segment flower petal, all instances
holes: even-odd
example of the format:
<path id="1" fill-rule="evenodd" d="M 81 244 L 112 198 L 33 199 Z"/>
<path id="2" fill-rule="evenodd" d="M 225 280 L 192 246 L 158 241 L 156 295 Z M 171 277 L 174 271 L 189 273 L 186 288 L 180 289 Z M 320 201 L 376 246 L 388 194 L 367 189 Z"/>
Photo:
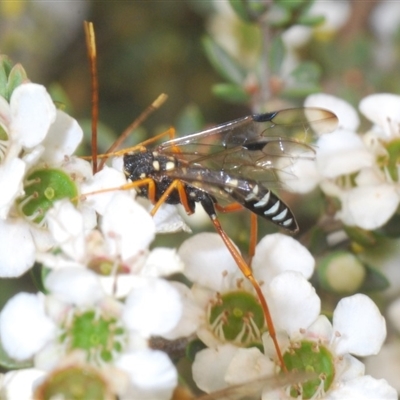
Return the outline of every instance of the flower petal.
<path id="1" fill-rule="evenodd" d="M 316 158 L 317 167 L 320 174 L 327 178 L 335 178 L 341 175 L 346 175 L 351 174 L 365 167 L 369 167 L 375 164 L 374 158 L 372 153 L 368 151 L 360 137 L 354 131 L 340 129 L 330 134 L 323 135 L 318 141 L 317 146 L 318 146 Z"/>
<path id="2" fill-rule="evenodd" d="M 275 371 L 276 365 L 257 348 L 253 347 L 254 348 L 238 348 L 228 367 L 225 376 L 225 381 L 231 385 L 245 383 L 263 376 L 272 375 Z"/>
<path id="3" fill-rule="evenodd" d="M 50 126 L 54 122 L 56 115 L 56 109 L 50 96 L 47 92 L 44 86 L 32 83 L 26 83 L 19 86 L 14 90 L 10 100 L 11 115 L 10 132 L 10 140 L 19 142 L 24 147 L 29 149 L 41 143 L 47 134 Z"/>
<path id="4" fill-rule="evenodd" d="M 177 290 L 169 283 L 161 279 L 147 278 L 141 278 L 137 277 L 133 289 L 126 299 L 122 318 L 129 329 L 140 332 L 145 337 L 149 337 L 152 335 L 162 335 L 175 328 L 181 317 L 182 313 L 182 300 Z"/>
<path id="5" fill-rule="evenodd" d="M 319 94 L 314 94 L 307 97 L 304 103 L 304 107 L 315 107 L 328 109 L 336 114 L 339 120 L 339 127 L 342 129 L 346 129 L 352 131 L 356 131 L 360 123 L 358 115 L 355 109 L 347 102 L 337 97 L 330 95 L 322 93 L 317 93 Z"/>
<path id="6" fill-rule="evenodd" d="M 230 287 L 231 279 L 230 274 L 236 275 L 238 268 L 231 255 L 219 235 L 215 233 L 201 233 L 191 237 L 184 242 L 179 249 L 178 253 L 185 265 L 185 275 L 192 281 L 199 284 L 217 291 L 223 291 Z"/>
<path id="7" fill-rule="evenodd" d="M 139 253 L 146 249 L 155 237 L 155 226 L 152 217 L 126 192 L 115 192 L 111 200 L 104 211 L 103 217 L 101 221 L 101 229 L 106 240 L 110 254 L 115 255 L 120 255 L 123 261 L 137 257 Z"/>
<path id="8" fill-rule="evenodd" d="M 34 245 L 34 241 L 31 234 L 28 224 L 24 221 L 20 219 L 9 219 L 5 221 L 0 220 L 0 261 L 0 277 L 18 277 L 24 273 L 34 265 L 36 250 Z"/>
<path id="9" fill-rule="evenodd" d="M 211 349 L 210 348 L 199 351 L 196 355 L 192 368 L 193 378 L 199 388 L 208 393 L 222 389 L 228 386 L 227 382 L 225 380 L 225 372 L 237 351 L 237 347 L 229 344 L 225 344 Z"/>
<path id="10" fill-rule="evenodd" d="M 45 287 L 50 291 L 52 295 L 63 301 L 71 304 L 75 304 L 79 306 L 86 306 L 95 304 L 105 296 L 101 286 L 97 275 L 88 269 L 80 268 L 66 267 L 58 270 L 54 270 L 45 278 Z"/>
<path id="11" fill-rule="evenodd" d="M 343 382 L 325 398 L 329 400 L 358 399 L 359 400 L 396 400 L 398 399 L 396 390 L 392 387 L 383 379 L 378 380 L 368 376 L 363 376 L 347 381 Z"/>
<path id="12" fill-rule="evenodd" d="M 320 312 L 321 302 L 313 287 L 304 277 L 301 273 L 289 271 L 276 276 L 271 282 L 269 286 L 269 299 L 271 299 L 271 310 L 274 322 L 277 330 L 285 330 L 290 337 L 298 334 L 301 329 L 306 329 L 316 319 Z"/>
<path id="13" fill-rule="evenodd" d="M 48 224 L 48 228 L 57 244 L 62 248 L 63 252 L 73 259 L 76 260 L 83 260 L 85 253 L 85 243 L 83 219 L 82 214 L 74 207 L 70 201 L 65 199 L 56 202 L 50 210 L 46 214 L 46 220 Z"/>
<path id="14" fill-rule="evenodd" d="M 255 254 L 252 264 L 255 277 L 260 281 L 269 282 L 277 275 L 285 271 L 296 271 L 302 273 L 305 278 L 310 278 L 314 270 L 315 265 L 315 261 L 308 249 L 296 240 L 286 235 L 276 233 L 267 235 L 257 244 Z"/>
<path id="15" fill-rule="evenodd" d="M 175 273 L 182 272 L 184 271 L 184 263 L 182 262 L 175 249 L 159 247 L 157 247 L 150 252 L 146 260 L 140 275 L 147 276 L 158 277 L 171 275 Z"/>
<path id="16" fill-rule="evenodd" d="M 384 183 L 379 185 L 365 186 L 360 186 L 344 192 L 341 197 L 342 204 L 342 208 L 337 215 L 344 223 L 351 226 L 354 225 L 367 230 L 373 230 L 382 226 L 393 216 L 399 204 L 400 200 L 399 196 L 394 185 Z"/>
<path id="17" fill-rule="evenodd" d="M 365 97 L 359 104 L 359 108 L 361 112 L 367 118 L 379 127 L 382 132 L 384 138 L 388 140 L 398 137 L 398 126 L 400 122 L 400 96 L 388 93 L 380 93 Z"/>
<path id="18" fill-rule="evenodd" d="M 44 378 L 45 372 L 38 369 L 31 368 L 21 369 L 23 370 L 10 371 L 5 374 L 3 382 L 0 382 L 2 392 L 2 396 L 6 399 L 11 400 L 25 399 L 26 400 L 33 400 L 34 398 L 33 390 L 35 382 L 41 378 Z"/>
<path id="19" fill-rule="evenodd" d="M 76 149 L 83 137 L 83 132 L 77 121 L 61 110 L 57 110 L 55 122 L 52 124 L 46 137 L 42 143 L 44 146 L 45 150 L 42 156 L 42 160 L 48 163 L 54 164 L 58 164 L 62 162 L 66 156 L 70 156 Z"/>
<path id="20" fill-rule="evenodd" d="M 4 307 L 0 315 L 0 334 L 2 345 L 9 356 L 18 360 L 24 360 L 31 357 L 56 335 L 56 327 L 51 320 L 45 313 L 43 304 L 38 295 L 21 292 L 10 299 Z"/>
<path id="21" fill-rule="evenodd" d="M 2 189 L 0 193 L 0 218 L 3 219 L 7 218 L 10 209 L 13 204 L 14 200 L 23 193 L 23 180 L 26 168 L 25 162 L 18 158 L 12 158 L 11 160 L 7 160 L 0 165 L 0 186 Z"/>
<path id="22" fill-rule="evenodd" d="M 342 299 L 338 304 L 333 314 L 333 331 L 340 333 L 337 339 L 335 351 L 339 354 L 349 353 L 360 356 L 366 356 L 378 353 L 386 337 L 386 323 L 378 308 L 370 298 L 362 294 L 356 294 L 356 295 Z"/>
<path id="23" fill-rule="evenodd" d="M 132 387 L 129 395 L 131 399 L 152 400 L 168 400 L 172 398 L 172 393 L 178 382 L 178 376 L 175 368 L 168 356 L 164 352 L 156 350 L 145 349 L 131 353 L 123 354 L 115 363 L 117 367 L 125 371 L 129 376 Z"/>

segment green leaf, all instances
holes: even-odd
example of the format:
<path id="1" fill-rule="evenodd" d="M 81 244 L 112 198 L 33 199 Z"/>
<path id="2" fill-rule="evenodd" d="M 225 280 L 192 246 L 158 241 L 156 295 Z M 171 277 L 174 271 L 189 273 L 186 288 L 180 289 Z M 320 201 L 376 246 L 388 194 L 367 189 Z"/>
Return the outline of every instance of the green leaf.
<path id="1" fill-rule="evenodd" d="M 291 76 L 295 78 L 298 83 L 314 83 L 314 84 L 318 83 L 321 77 L 322 71 L 320 66 L 314 62 L 308 61 L 300 63 L 292 72 Z"/>
<path id="2" fill-rule="evenodd" d="M 257 1 L 241 0 L 228 0 L 232 8 L 236 13 L 238 17 L 247 23 L 256 21 L 261 15 L 265 13 L 267 9 L 267 5 L 262 2 Z"/>
<path id="3" fill-rule="evenodd" d="M 196 354 L 207 347 L 201 340 L 197 339 L 192 341 L 191 341 L 186 348 L 186 356 L 190 361 L 194 361 Z"/>
<path id="4" fill-rule="evenodd" d="M 196 105 L 192 104 L 185 107 L 179 116 L 176 126 L 179 136 L 186 135 L 191 133 L 200 131 L 204 127 L 205 123 L 203 116 L 201 113 L 200 108 Z"/>
<path id="5" fill-rule="evenodd" d="M 205 50 L 206 54 L 214 68 L 226 79 L 231 82 L 239 84 L 243 84 L 242 83 L 247 75 L 247 73 L 244 68 L 240 66 L 238 62 L 232 57 L 220 46 L 211 38 L 211 37 L 207 36 L 203 38 L 202 43 Z"/>
<path id="6" fill-rule="evenodd" d="M 6 56 L 4 55 L 0 55 L 0 94 L 3 98 L 8 99 L 7 94 L 8 96 L 7 87 L 8 77 L 10 73 L 12 67 L 12 63 L 10 59 Z"/>
<path id="7" fill-rule="evenodd" d="M 321 86 L 317 85 L 309 85 L 304 84 L 296 86 L 284 89 L 281 93 L 282 97 L 293 98 L 302 98 L 307 96 L 311 94 L 321 92 Z"/>
<path id="8" fill-rule="evenodd" d="M 370 265 L 366 264 L 365 266 L 367 274 L 363 284 L 361 290 L 366 292 L 377 291 L 382 291 L 386 289 L 390 286 L 390 282 L 383 273 L 378 270 Z"/>
<path id="9" fill-rule="evenodd" d="M 228 102 L 233 103 L 240 103 L 238 104 L 248 103 L 250 99 L 250 96 L 241 86 L 233 84 L 228 84 L 220 83 L 222 84 L 217 84 L 213 86 L 212 90 L 213 94 L 222 99 Z"/>
<path id="10" fill-rule="evenodd" d="M 400 238 L 400 215 L 396 212 L 391 218 L 383 227 L 379 228 L 376 232 L 386 237 L 396 238 Z"/>
<path id="11" fill-rule="evenodd" d="M 285 47 L 281 36 L 279 35 L 273 39 L 268 56 L 268 62 L 271 73 L 276 74 L 278 75 L 281 70 L 282 64 L 285 54 Z"/>
<path id="12" fill-rule="evenodd" d="M 325 21 L 325 17 L 321 15 L 314 16 L 308 15 L 304 15 L 300 17 L 297 22 L 302 25 L 312 27 L 316 27 L 324 23 Z"/>
<path id="13" fill-rule="evenodd" d="M 319 83 L 322 73 L 320 66 L 314 62 L 306 61 L 297 66 L 292 72 L 291 75 L 295 80 L 295 83 L 294 83 L 283 91 L 283 95 L 290 97 L 302 97 L 322 90 Z"/>
<path id="14" fill-rule="evenodd" d="M 61 109 L 69 115 L 74 114 L 73 106 L 64 89 L 60 84 L 57 83 L 53 83 L 48 87 L 48 91 L 51 97 L 55 103 L 57 109 Z"/>
<path id="15" fill-rule="evenodd" d="M 8 79 L 7 90 L 7 100 L 9 100 L 12 94 L 16 87 L 17 87 L 23 83 L 28 81 L 28 78 L 26 73 L 24 69 L 21 64 L 16 64 L 12 69 L 10 72 Z"/>
<path id="16" fill-rule="evenodd" d="M 349 238 L 354 242 L 363 247 L 367 248 L 371 248 L 376 245 L 377 241 L 377 239 L 373 232 L 354 226 L 348 226 L 344 225 L 344 229 Z"/>
<path id="17" fill-rule="evenodd" d="M 252 18 L 249 14 L 248 10 L 246 6 L 246 2 L 243 0 L 229 0 L 229 2 L 232 8 L 236 13 L 238 17 L 242 19 L 245 22 L 251 22 Z"/>

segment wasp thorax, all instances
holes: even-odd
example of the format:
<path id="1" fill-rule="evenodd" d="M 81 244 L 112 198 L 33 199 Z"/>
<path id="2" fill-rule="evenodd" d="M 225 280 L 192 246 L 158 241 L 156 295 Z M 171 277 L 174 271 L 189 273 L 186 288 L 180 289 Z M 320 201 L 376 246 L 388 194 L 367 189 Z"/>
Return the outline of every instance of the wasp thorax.
<path id="1" fill-rule="evenodd" d="M 162 173 L 176 169 L 177 161 L 172 157 L 161 155 L 157 152 L 146 151 L 136 153 L 126 154 L 124 157 L 124 168 L 125 174 L 129 180 L 135 181 L 140 179 L 149 178 L 154 178 L 161 173 Z"/>

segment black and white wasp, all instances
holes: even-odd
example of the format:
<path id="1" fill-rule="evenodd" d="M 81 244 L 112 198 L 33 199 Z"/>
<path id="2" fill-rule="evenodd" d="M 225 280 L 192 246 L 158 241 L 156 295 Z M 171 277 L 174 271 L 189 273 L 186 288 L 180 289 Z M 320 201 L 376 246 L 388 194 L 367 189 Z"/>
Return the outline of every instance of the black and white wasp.
<path id="1" fill-rule="evenodd" d="M 251 282 L 262 307 L 269 333 L 276 349 L 277 357 L 282 369 L 286 370 L 269 308 L 258 281 L 254 277 L 250 266 L 243 258 L 222 227 L 217 216 L 217 211 L 232 211 L 243 208 L 250 210 L 253 216 L 260 216 L 291 232 L 296 232 L 299 228 L 295 217 L 290 209 L 269 187 L 277 185 L 284 170 L 300 159 L 313 160 L 315 153 L 314 148 L 306 140 L 335 130 L 338 122 L 337 117 L 330 111 L 317 108 L 293 108 L 269 113 L 246 116 L 191 135 L 172 139 L 152 148 L 147 147 L 166 134 L 173 135 L 173 129 L 128 149 L 97 156 L 104 158 L 111 156 L 123 156 L 123 170 L 129 182 L 121 186 L 100 191 L 135 189 L 139 195 L 148 198 L 154 205 L 150 214 L 154 215 L 163 203 L 182 204 L 188 214 L 195 212 L 196 203 L 200 203 L 210 217 L 212 223 L 243 274 Z M 254 251 L 256 240 L 256 218 L 253 217 L 250 239 L 251 247 Z M 228 204 L 221 207 L 220 200 Z"/>
<path id="2" fill-rule="evenodd" d="M 337 124 L 337 117 L 329 111 L 316 108 L 298 108 L 248 116 L 225 123 L 204 131 L 180 138 L 169 140 L 154 148 L 136 152 L 130 152 L 124 155 L 124 171 L 129 181 L 136 182 L 147 178 L 154 182 L 152 191 L 147 183 L 138 188 L 138 193 L 156 203 L 170 189 L 164 202 L 172 204 L 182 203 L 189 214 L 195 212 L 195 203 L 200 203 L 211 218 L 216 218 L 215 206 L 220 199 L 237 203 L 241 206 L 281 227 L 293 232 L 298 230 L 296 219 L 289 207 L 275 194 L 270 190 L 269 185 L 275 186 L 279 179 L 279 172 L 285 164 L 289 164 L 300 158 L 314 158 L 314 149 L 303 140 L 314 135 L 333 131 Z"/>

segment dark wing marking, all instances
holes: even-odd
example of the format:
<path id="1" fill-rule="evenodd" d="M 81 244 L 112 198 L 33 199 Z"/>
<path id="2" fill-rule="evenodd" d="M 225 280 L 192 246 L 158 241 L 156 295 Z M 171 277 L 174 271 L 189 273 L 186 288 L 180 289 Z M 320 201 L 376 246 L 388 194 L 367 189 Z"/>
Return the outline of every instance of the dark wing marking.
<path id="1" fill-rule="evenodd" d="M 163 143 L 156 149 L 161 153 L 177 157 L 182 162 L 190 166 L 197 166 L 214 170 L 224 170 L 246 179 L 252 179 L 256 181 L 271 182 L 279 180 L 277 172 L 287 168 L 297 159 L 314 159 L 314 149 L 308 143 L 312 142 L 318 135 L 336 130 L 337 124 L 337 117 L 329 111 L 316 108 L 299 108 L 297 109 L 288 109 L 270 113 L 248 116 L 222 124 L 207 130 Z"/>

